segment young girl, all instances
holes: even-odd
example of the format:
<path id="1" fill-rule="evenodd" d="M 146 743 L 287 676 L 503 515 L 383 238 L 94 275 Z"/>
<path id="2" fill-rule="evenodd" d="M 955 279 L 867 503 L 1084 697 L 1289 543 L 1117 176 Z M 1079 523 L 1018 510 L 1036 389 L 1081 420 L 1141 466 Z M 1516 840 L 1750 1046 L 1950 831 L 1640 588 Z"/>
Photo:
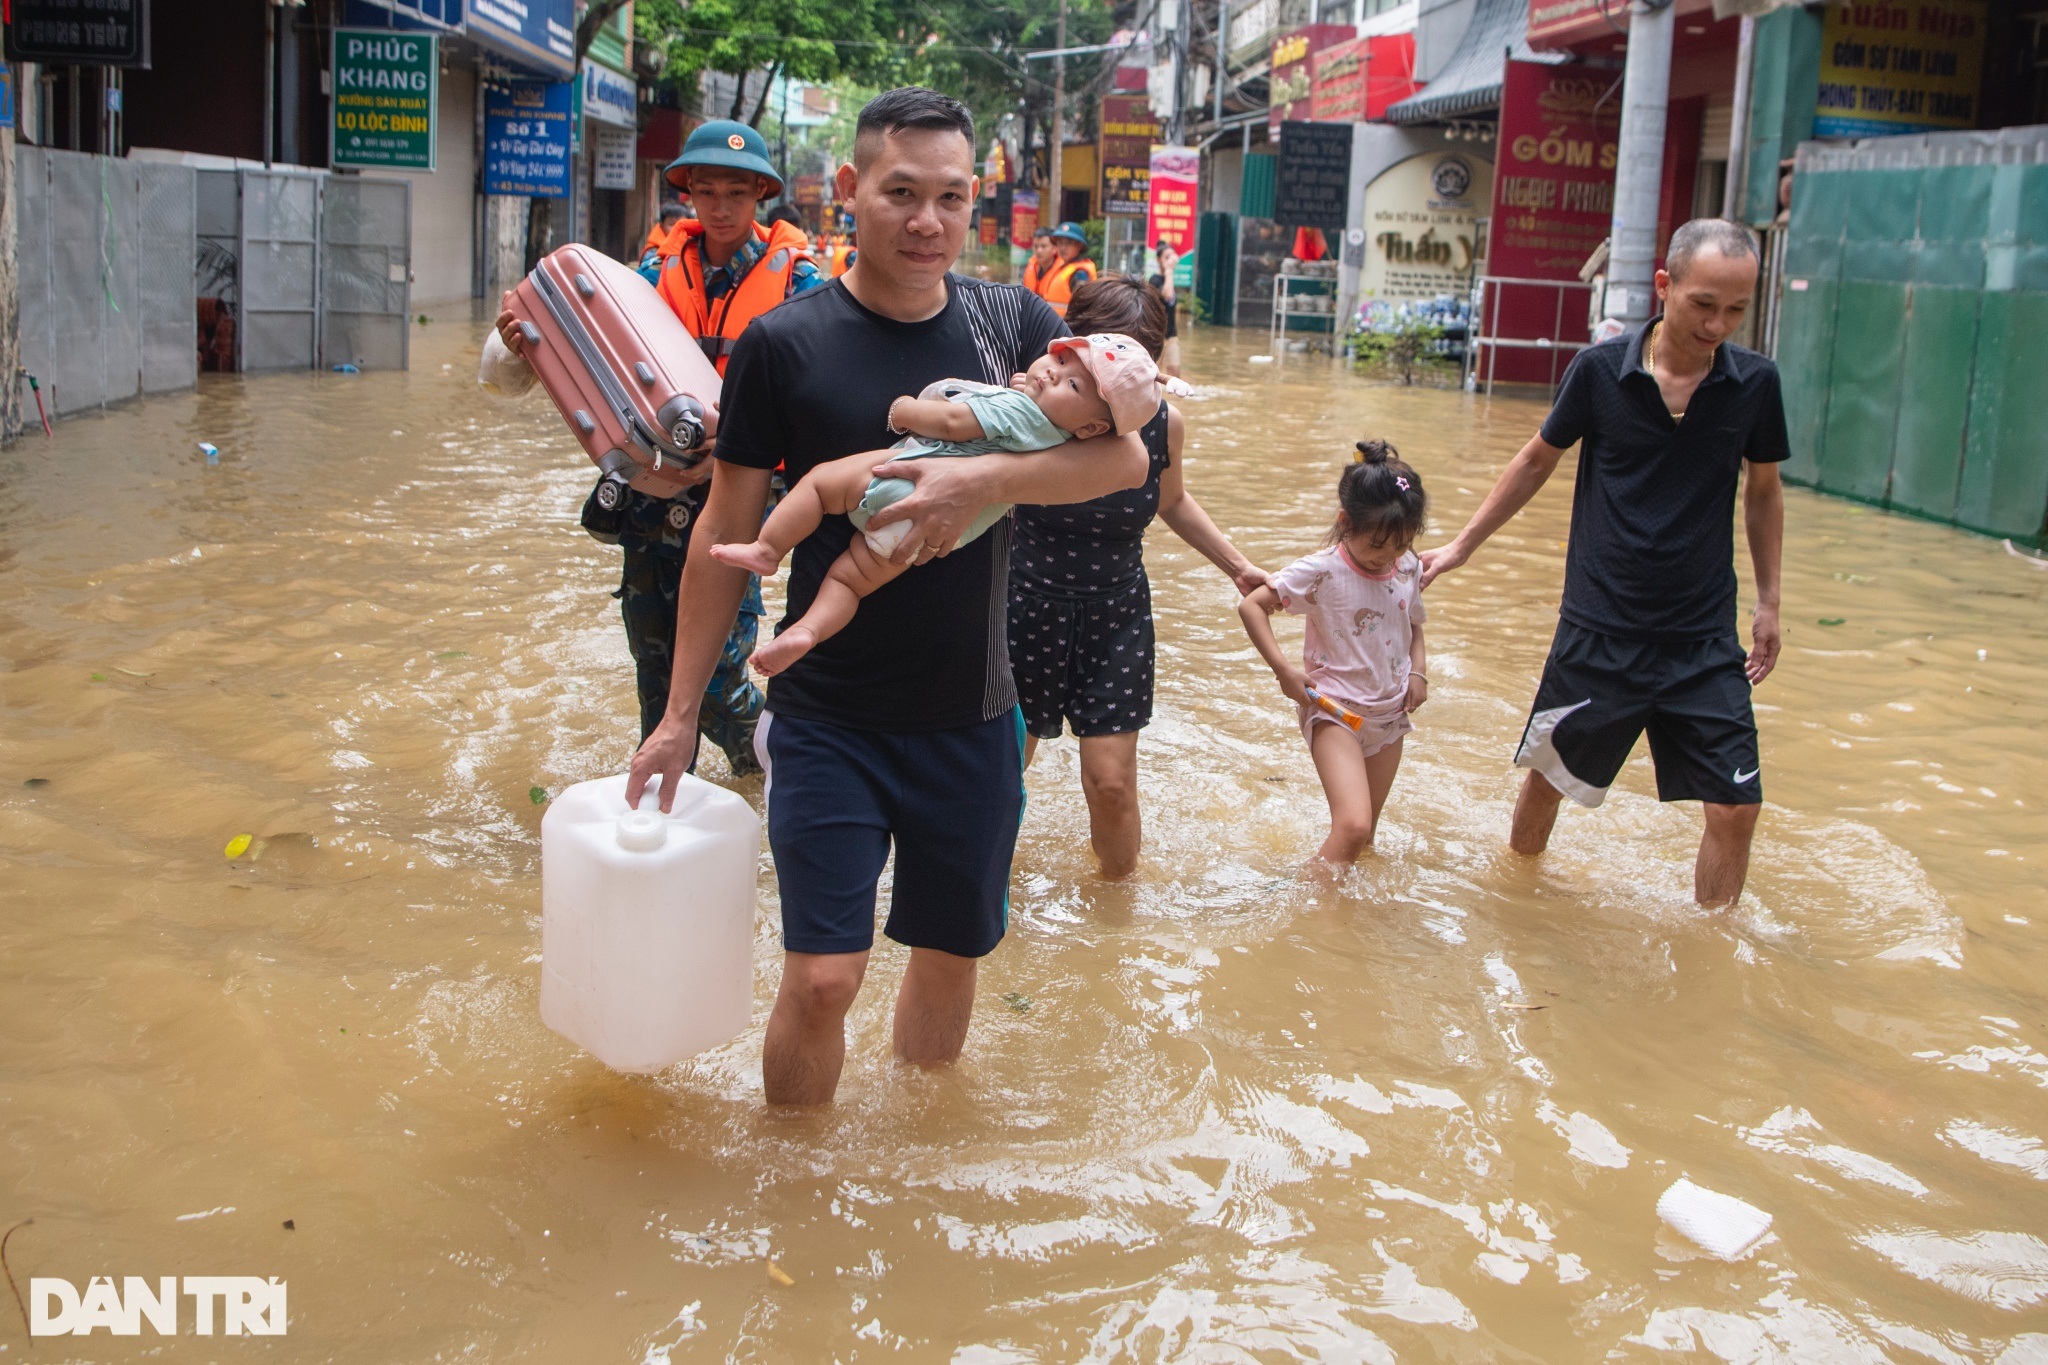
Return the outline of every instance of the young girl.
<path id="1" fill-rule="evenodd" d="M 1238 608 L 1248 634 L 1296 708 L 1331 809 L 1332 828 L 1317 857 L 1331 864 L 1352 864 L 1370 845 L 1400 761 L 1404 735 L 1412 728 L 1408 716 L 1428 698 L 1419 562 L 1409 549 L 1425 525 L 1426 497 L 1419 477 L 1388 442 L 1358 442 L 1358 457 L 1341 475 L 1338 487 L 1339 512 L 1325 548 L 1297 561 L 1244 599 Z M 1282 655 L 1268 618 L 1276 609 L 1307 617 L 1303 667 L 1297 668 Z"/>

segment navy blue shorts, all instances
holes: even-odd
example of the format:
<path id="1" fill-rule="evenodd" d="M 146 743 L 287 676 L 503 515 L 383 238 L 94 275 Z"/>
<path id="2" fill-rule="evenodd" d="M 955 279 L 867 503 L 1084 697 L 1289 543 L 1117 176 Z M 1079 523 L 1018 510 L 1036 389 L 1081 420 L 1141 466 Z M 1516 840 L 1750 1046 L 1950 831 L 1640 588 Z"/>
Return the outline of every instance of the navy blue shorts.
<path id="1" fill-rule="evenodd" d="M 1024 806 L 1021 715 L 1014 708 L 997 719 L 962 728 L 909 734 L 883 733 L 765 712 L 756 727 L 756 753 L 768 775 L 765 792 L 769 841 L 778 877 L 785 951 L 818 954 L 867 951 L 873 945 L 877 884 L 893 843 L 896 855 L 892 899 L 884 933 L 895 942 L 976 959 L 993 950 L 1006 932 L 1009 873 Z"/>
<path id="2" fill-rule="evenodd" d="M 1598 806 L 1640 737 L 1647 733 L 1660 800 L 1740 805 L 1762 800 L 1758 738 L 1745 671 L 1746 653 L 1735 635 L 1670 643 L 1639 642 L 1601 634 L 1561 619 L 1516 759 L 1516 765 L 1541 772 L 1558 790 L 1584 806 Z"/>

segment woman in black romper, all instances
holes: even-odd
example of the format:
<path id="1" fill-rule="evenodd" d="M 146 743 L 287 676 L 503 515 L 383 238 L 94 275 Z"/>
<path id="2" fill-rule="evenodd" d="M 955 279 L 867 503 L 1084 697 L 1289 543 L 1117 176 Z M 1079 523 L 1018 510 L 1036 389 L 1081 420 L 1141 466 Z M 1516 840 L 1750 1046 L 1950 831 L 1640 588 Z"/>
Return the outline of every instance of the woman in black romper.
<path id="1" fill-rule="evenodd" d="M 1151 717 L 1154 685 L 1154 635 L 1148 582 L 1142 558 L 1143 533 L 1155 515 L 1232 579 L 1241 595 L 1263 586 L 1268 576 L 1235 548 L 1183 486 L 1181 460 L 1185 431 L 1180 413 L 1162 401 L 1157 415 L 1140 433 L 1151 460 L 1144 486 L 1078 505 L 1016 507 L 1010 576 L 1009 637 L 1013 671 L 1027 731 L 1027 766 L 1039 740 L 1057 738 L 1068 724 L 1079 739 L 1083 790 L 1090 810 L 1091 842 L 1105 876 L 1122 877 L 1134 870 L 1142 838 L 1137 792 L 1137 737 Z M 1109 275 L 1076 290 L 1065 317 L 1073 333 L 1119 332 L 1133 337 L 1156 358 L 1165 340 L 1166 312 L 1158 290 L 1131 276 Z"/>

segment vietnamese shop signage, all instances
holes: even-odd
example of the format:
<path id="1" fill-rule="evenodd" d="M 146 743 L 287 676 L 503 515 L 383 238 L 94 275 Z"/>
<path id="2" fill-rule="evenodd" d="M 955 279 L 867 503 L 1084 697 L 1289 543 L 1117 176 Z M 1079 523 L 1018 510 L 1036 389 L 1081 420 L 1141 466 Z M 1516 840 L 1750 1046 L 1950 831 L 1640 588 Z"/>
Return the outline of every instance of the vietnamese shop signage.
<path id="1" fill-rule="evenodd" d="M 432 171 L 435 167 L 435 120 L 439 68 L 436 36 L 394 31 L 338 29 L 333 34 L 331 133 L 331 161 L 334 166 Z"/>
<path id="2" fill-rule="evenodd" d="M 599 122 L 632 129 L 636 124 L 637 87 L 633 80 L 594 62 L 586 62 L 583 68 L 582 104 L 585 116 Z"/>
<path id="3" fill-rule="evenodd" d="M 1103 216 L 1146 217 L 1149 211 L 1148 180 L 1152 148 L 1162 135 L 1162 127 L 1144 94 L 1104 96 L 1099 119 Z"/>
<path id="4" fill-rule="evenodd" d="M 1509 61 L 1504 81 L 1488 260 L 1488 274 L 1541 279 L 1576 279 L 1581 266 L 1610 232 L 1619 125 L 1618 101 L 1607 95 L 1614 79 L 1607 71 L 1569 63 L 1555 66 Z"/>
<path id="5" fill-rule="evenodd" d="M 592 184 L 594 189 L 630 191 L 635 185 L 635 157 L 636 137 L 631 129 L 600 124 L 594 128 L 592 139 Z"/>
<path id="6" fill-rule="evenodd" d="M 576 57 L 573 0 L 466 0 L 466 27 L 472 37 L 484 37 L 492 47 L 509 55 L 526 59 L 542 70 L 559 69 L 565 77 L 573 72 Z"/>
<path id="7" fill-rule="evenodd" d="M 1910 4 L 1876 3 L 1833 3 L 1825 8 L 1814 135 L 1818 137 L 1870 137 L 1975 127 L 1986 32 L 1985 0 L 1917 0 Z"/>
<path id="8" fill-rule="evenodd" d="M 7 40 L 8 56 L 13 61 L 149 68 L 150 64 L 150 0 L 12 0 L 8 7 Z"/>
<path id="9" fill-rule="evenodd" d="M 1039 193 L 1035 190 L 1017 189 L 1013 191 L 1010 242 L 1014 248 L 1029 250 L 1032 244 L 1032 238 L 1039 224 Z"/>
<path id="10" fill-rule="evenodd" d="M 1464 295 L 1477 258 L 1477 220 L 1485 215 L 1491 202 L 1492 166 L 1487 160 L 1470 154 L 1436 152 L 1412 157 L 1386 170 L 1366 187 L 1364 208 L 1365 256 L 1360 288 L 1371 297 L 1390 300 L 1432 299 L 1443 294 Z"/>
<path id="11" fill-rule="evenodd" d="M 1189 255 L 1194 248 L 1196 203 L 1199 183 L 1199 152 L 1192 147 L 1156 145 L 1151 150 L 1148 183 L 1148 219 L 1146 240 L 1148 247 L 1169 246 L 1183 256 Z"/>
<path id="12" fill-rule="evenodd" d="M 1314 54 L 1353 38 L 1355 30 L 1349 25 L 1311 25 L 1293 31 L 1275 40 L 1271 48 L 1269 84 L 1269 130 L 1278 130 L 1285 121 L 1310 119 L 1313 109 L 1313 69 L 1311 60 Z"/>
<path id="13" fill-rule="evenodd" d="M 569 196 L 571 161 L 571 127 L 575 81 L 552 83 L 521 83 L 489 89 L 485 98 L 485 194 L 554 198 Z"/>
<path id="14" fill-rule="evenodd" d="M 1341 233 L 1347 223 L 1353 136 L 1352 125 L 1289 121 L 1282 125 L 1277 171 L 1275 221 L 1287 227 L 1312 227 Z"/>

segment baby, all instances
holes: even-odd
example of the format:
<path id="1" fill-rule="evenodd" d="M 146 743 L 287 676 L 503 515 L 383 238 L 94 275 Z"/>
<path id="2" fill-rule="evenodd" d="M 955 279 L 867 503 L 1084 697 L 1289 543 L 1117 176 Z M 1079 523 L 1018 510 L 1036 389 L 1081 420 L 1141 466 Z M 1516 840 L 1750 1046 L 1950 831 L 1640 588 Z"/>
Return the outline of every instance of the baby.
<path id="1" fill-rule="evenodd" d="M 1070 440 L 1138 430 L 1157 414 L 1162 380 L 1147 351 L 1126 335 L 1055 338 L 1044 355 L 1006 388 L 956 378 L 934 382 L 916 398 L 896 398 L 888 413 L 890 430 L 908 433 L 891 461 L 1044 450 Z M 868 529 L 873 517 L 914 490 L 910 480 L 877 476 L 877 452 L 864 452 L 815 466 L 778 503 L 753 543 L 714 545 L 709 552 L 722 563 L 772 576 L 785 555 L 818 528 L 824 516 L 845 514 L 861 533 L 834 562 L 806 614 L 753 653 L 754 667 L 766 676 L 781 672 L 850 622 L 860 600 L 912 567 L 889 561 L 912 524 L 907 518 Z M 1008 514 L 1008 504 L 984 508 L 957 542 L 964 546 Z"/>

